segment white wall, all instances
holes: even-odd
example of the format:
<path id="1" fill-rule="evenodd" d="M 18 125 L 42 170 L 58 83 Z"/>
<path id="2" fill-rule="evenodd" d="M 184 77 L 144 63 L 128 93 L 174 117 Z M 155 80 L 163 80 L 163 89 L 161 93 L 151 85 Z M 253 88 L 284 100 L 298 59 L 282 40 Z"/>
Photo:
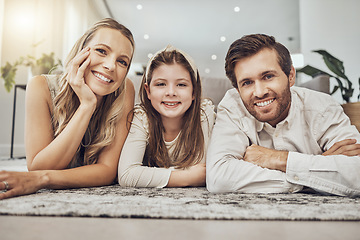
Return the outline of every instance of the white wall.
<path id="1" fill-rule="evenodd" d="M 95 7 L 91 0 L 1 0 L 0 5 L 0 10 L 1 16 L 0 21 L 2 32 L 0 31 L 1 40 L 0 43 L 0 65 L 2 66 L 8 61 L 12 63 L 17 60 L 20 56 L 32 55 L 38 57 L 43 53 L 55 52 L 56 58 L 65 59 L 67 54 L 74 43 L 85 31 L 89 26 L 103 17 Z M 14 89 L 8 94 L 3 86 L 3 82 L 1 82 L 0 91 L 0 157 L 10 157 L 11 128 L 13 109 L 13 103 Z M 14 156 L 24 156 L 25 152 L 24 145 L 24 110 L 25 92 L 22 90 L 18 90 L 15 130 L 15 142 Z M 28 77 L 28 67 L 19 67 L 15 81 L 19 84 L 26 84 Z M 31 45 L 38 42 L 42 42 L 35 50 Z"/>
<path id="2" fill-rule="evenodd" d="M 359 93 L 359 89 L 358 80 L 360 76 L 360 46 L 359 42 L 360 36 L 360 16 L 359 12 L 360 8 L 360 0 L 300 0 L 300 21 L 301 51 L 304 55 L 305 64 L 308 64 L 328 72 L 330 72 L 323 61 L 321 55 L 310 52 L 313 50 L 324 49 L 344 62 L 345 73 L 352 82 L 355 89 L 354 96 L 351 101 L 357 101 L 356 97 Z M 339 93 L 332 95 L 341 103 L 343 103 L 341 95 Z"/>
<path id="3" fill-rule="evenodd" d="M 91 0 L 0 0 L 0 33 L 2 37 L 0 41 L 1 66 L 7 61 L 15 61 L 19 56 L 29 54 L 38 55 L 44 52 L 54 51 L 57 57 L 64 59 L 76 39 L 93 23 L 101 18 L 106 17 L 103 10 L 97 4 L 103 1 Z M 360 46 L 359 42 L 360 36 L 359 24 L 360 18 L 358 11 L 360 7 L 360 1 L 356 0 L 300 0 L 300 23 L 301 51 L 304 55 L 306 64 L 310 64 L 326 70 L 325 66 L 322 61 L 320 55 L 310 52 L 316 49 L 325 49 L 340 59 L 344 61 L 346 73 L 350 79 L 354 80 L 355 96 L 359 94 L 357 81 L 360 76 Z M 13 92 L 7 93 L 2 85 L 0 88 L 0 157 L 9 157 L 13 100 Z M 25 155 L 23 136 L 24 128 L 24 92 L 20 89 L 17 101 L 15 145 L 15 156 Z M 28 76 L 27 68 L 20 68 L 16 77 L 16 83 L 26 83 Z M 26 22 L 19 25 L 19 18 L 29 13 L 37 24 L 35 28 Z M 40 49 L 33 50 L 30 45 L 44 39 Z M 341 99 L 337 94 L 336 97 L 341 103 Z"/>

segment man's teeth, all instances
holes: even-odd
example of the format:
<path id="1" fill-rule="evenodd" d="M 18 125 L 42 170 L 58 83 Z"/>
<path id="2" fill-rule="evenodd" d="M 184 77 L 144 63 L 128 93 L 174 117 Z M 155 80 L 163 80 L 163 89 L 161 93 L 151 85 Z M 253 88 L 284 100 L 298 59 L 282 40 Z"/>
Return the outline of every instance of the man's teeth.
<path id="1" fill-rule="evenodd" d="M 268 105 L 274 101 L 274 99 L 266 101 L 263 102 L 260 102 L 256 103 L 256 106 L 264 107 L 264 106 Z"/>
<path id="2" fill-rule="evenodd" d="M 98 73 L 94 73 L 94 75 L 102 80 L 107 82 L 111 82 L 111 80 Z"/>

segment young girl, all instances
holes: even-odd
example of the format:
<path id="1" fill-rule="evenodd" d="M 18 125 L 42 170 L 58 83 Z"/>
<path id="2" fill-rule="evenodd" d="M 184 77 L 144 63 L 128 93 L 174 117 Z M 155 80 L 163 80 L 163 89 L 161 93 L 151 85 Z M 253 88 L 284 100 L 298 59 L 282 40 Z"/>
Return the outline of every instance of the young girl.
<path id="1" fill-rule="evenodd" d="M 147 187 L 172 187 L 205 186 L 205 156 L 208 140 L 211 134 L 215 116 L 214 107 L 210 100 L 201 100 L 201 84 L 198 71 L 193 61 L 188 55 L 172 46 L 168 47 L 154 55 L 149 62 L 141 83 L 140 92 L 141 105 L 135 107 L 133 121 L 120 158 L 118 176 L 120 186 Z"/>
<path id="2" fill-rule="evenodd" d="M 50 75 L 34 77 L 27 85 L 26 96 L 26 105 L 25 138 L 27 165 L 30 172 L 0 172 L 0 190 L 6 190 L 0 194 L 0 199 L 26 194 L 33 193 L 42 188 L 70 188 L 96 186 L 111 184 L 116 177 L 118 161 L 122 147 L 128 133 L 126 125 L 126 119 L 134 105 L 134 88 L 130 80 L 125 78 L 129 69 L 134 49 L 134 41 L 131 32 L 125 27 L 112 19 L 105 19 L 97 23 L 80 38 L 71 51 L 66 61 L 64 73 L 58 76 Z"/>

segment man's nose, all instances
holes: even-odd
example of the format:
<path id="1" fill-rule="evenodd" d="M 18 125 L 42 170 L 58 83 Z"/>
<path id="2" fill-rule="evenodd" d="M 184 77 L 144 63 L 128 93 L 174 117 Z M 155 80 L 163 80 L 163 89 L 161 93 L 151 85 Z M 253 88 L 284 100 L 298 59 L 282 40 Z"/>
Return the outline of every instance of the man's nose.
<path id="1" fill-rule="evenodd" d="M 253 95 L 258 98 L 263 98 L 268 92 L 268 88 L 266 84 L 264 82 L 260 81 L 256 81 L 254 85 L 254 88 Z"/>

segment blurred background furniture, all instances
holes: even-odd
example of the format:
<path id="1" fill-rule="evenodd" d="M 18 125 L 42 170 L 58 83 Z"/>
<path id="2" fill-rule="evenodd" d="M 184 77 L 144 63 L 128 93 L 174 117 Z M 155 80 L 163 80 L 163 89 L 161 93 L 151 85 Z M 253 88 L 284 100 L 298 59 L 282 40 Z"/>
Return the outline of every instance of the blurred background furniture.
<path id="1" fill-rule="evenodd" d="M 18 88 L 24 90 L 26 90 L 26 84 L 15 84 L 14 88 L 14 92 L 13 109 L 12 126 L 11 135 L 11 139 L 10 154 L 10 158 L 13 158 L 14 139 L 15 128 L 15 124 L 16 108 L 17 90 Z M 23 158 L 25 157 L 21 157 L 19 158 Z"/>

